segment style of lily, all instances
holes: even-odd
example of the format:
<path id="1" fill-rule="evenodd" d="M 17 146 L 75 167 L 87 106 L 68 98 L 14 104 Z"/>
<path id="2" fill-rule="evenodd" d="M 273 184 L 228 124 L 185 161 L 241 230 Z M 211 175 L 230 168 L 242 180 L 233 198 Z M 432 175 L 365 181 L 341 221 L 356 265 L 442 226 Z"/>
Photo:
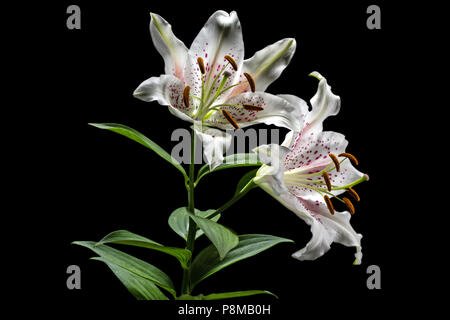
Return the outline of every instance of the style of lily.
<path id="1" fill-rule="evenodd" d="M 301 127 L 299 106 L 293 105 L 281 97 L 263 92 L 271 83 L 278 78 L 291 59 L 296 49 L 296 39 L 288 38 L 279 41 L 259 51 L 251 59 L 244 60 L 244 47 L 240 22 L 235 12 L 227 13 L 223 11 L 217 11 L 209 19 L 194 41 L 189 49 L 175 36 L 169 23 L 157 14 L 151 13 L 150 31 L 153 43 L 165 61 L 165 74 L 158 77 L 152 77 L 141 83 L 135 91 L 134 96 L 146 102 L 155 101 L 162 105 L 167 106 L 172 114 L 194 124 L 194 130 L 202 142 L 204 155 L 212 170 L 223 161 L 223 154 L 231 143 L 232 136 L 224 130 L 232 130 L 258 123 L 271 124 L 297 131 Z"/>
<path id="2" fill-rule="evenodd" d="M 255 149 L 264 165 L 257 172 L 254 182 L 311 226 L 312 238 L 304 248 L 296 252 L 292 256 L 300 260 L 313 260 L 321 256 L 330 249 L 331 243 L 335 242 L 348 246 L 353 246 L 357 248 L 355 264 L 360 264 L 362 256 L 361 249 L 361 241 L 362 235 L 355 232 L 350 223 L 351 214 L 355 214 L 355 208 L 350 198 L 359 203 L 360 198 L 353 187 L 360 183 L 369 179 L 368 175 L 358 171 L 353 165 L 358 165 L 358 160 L 351 154 L 345 151 L 348 142 L 342 134 L 330 131 L 323 131 L 322 122 L 329 116 L 336 115 L 340 108 L 340 97 L 333 94 L 327 80 L 316 72 L 310 74 L 319 80 L 318 90 L 311 100 L 312 110 L 308 112 L 308 107 L 305 101 L 295 96 L 282 96 L 291 103 L 300 106 L 303 111 L 302 123 L 302 131 L 288 133 L 282 145 L 264 145 Z M 341 202 L 347 206 L 349 211 L 339 212 L 334 209 L 332 201 Z M 347 192 L 350 197 L 340 195 Z"/>

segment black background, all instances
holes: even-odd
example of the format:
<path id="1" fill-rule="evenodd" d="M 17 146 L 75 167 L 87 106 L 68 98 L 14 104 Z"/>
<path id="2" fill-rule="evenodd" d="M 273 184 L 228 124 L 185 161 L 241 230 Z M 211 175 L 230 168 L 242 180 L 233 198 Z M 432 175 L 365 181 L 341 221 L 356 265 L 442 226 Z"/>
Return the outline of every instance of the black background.
<path id="1" fill-rule="evenodd" d="M 48 244 L 39 246 L 35 253 L 46 252 L 50 258 L 45 261 L 45 296 L 73 310 L 93 309 L 105 303 L 114 310 L 127 308 L 135 300 L 103 263 L 89 260 L 94 254 L 87 249 L 70 244 L 76 240 L 98 240 L 111 231 L 125 229 L 167 245 L 183 247 L 184 243 L 168 226 L 167 219 L 172 210 L 187 204 L 187 196 L 180 173 L 149 150 L 121 136 L 88 126 L 88 122 L 117 122 L 135 128 L 166 149 L 171 150 L 175 143 L 169 140 L 175 128 L 187 128 L 188 124 L 171 115 L 165 107 L 136 100 L 131 94 L 141 81 L 164 72 L 163 60 L 153 46 L 148 29 L 150 11 L 158 13 L 172 24 L 174 32 L 188 47 L 211 14 L 216 10 L 237 11 L 243 30 L 246 58 L 266 46 L 286 37 L 297 38 L 297 50 L 291 63 L 267 91 L 274 94 L 291 93 L 309 101 L 316 91 L 318 81 L 307 74 L 319 70 L 342 100 L 342 108 L 339 114 L 326 120 L 323 128 L 345 134 L 350 143 L 347 150 L 358 157 L 360 170 L 370 175 L 370 181 L 356 188 L 362 199 L 352 220 L 355 230 L 363 235 L 363 265 L 352 266 L 354 250 L 334 243 L 329 252 L 315 261 L 297 261 L 289 256 L 304 246 L 310 239 L 309 227 L 261 189 L 253 190 L 224 214 L 220 221 L 239 233 L 267 233 L 292 239 L 297 243 L 279 245 L 254 257 L 233 265 L 210 277 L 196 288 L 196 294 L 251 289 L 265 289 L 276 293 L 280 299 L 262 296 L 229 301 L 236 303 L 271 303 L 275 309 L 274 318 L 282 314 L 300 315 L 303 309 L 311 308 L 318 313 L 328 310 L 340 315 L 353 316 L 360 305 L 366 310 L 379 311 L 378 306 L 395 302 L 396 294 L 407 291 L 404 286 L 408 279 L 404 248 L 410 245 L 398 232 L 399 211 L 390 184 L 393 176 L 392 159 L 402 146 L 398 142 L 405 133 L 399 128 L 396 116 L 401 112 L 394 73 L 400 72 L 406 56 L 397 49 L 409 42 L 409 34 L 398 19 L 405 13 L 382 2 L 374 2 L 381 7 L 381 30 L 368 30 L 366 9 L 372 2 L 302 2 L 295 4 L 280 1 L 265 5 L 249 2 L 155 2 L 62 1 L 45 7 L 46 19 L 33 48 L 40 61 L 40 73 L 34 84 L 48 89 L 37 113 L 44 120 L 47 138 L 37 153 L 40 181 L 35 187 L 36 201 L 43 210 L 27 222 L 40 227 Z M 230 198 L 240 177 L 250 169 L 241 168 L 217 173 L 204 178 L 196 190 L 196 207 L 200 209 L 217 208 Z M 182 272 L 174 258 L 139 248 L 126 248 L 126 251 L 154 264 L 170 275 L 175 284 L 179 286 Z M 66 286 L 66 267 L 73 264 L 80 265 L 82 273 L 82 290 L 68 290 Z M 164 311 L 168 317 L 175 316 L 174 304 L 155 302 L 150 305 L 134 304 L 132 309 L 152 314 L 153 310 Z M 81 30 L 68 30 L 66 9 L 72 3 L 81 7 Z M 368 265 L 378 265 L 381 269 L 381 290 L 367 290 Z M 202 248 L 208 244 L 206 238 L 196 242 L 196 248 Z"/>

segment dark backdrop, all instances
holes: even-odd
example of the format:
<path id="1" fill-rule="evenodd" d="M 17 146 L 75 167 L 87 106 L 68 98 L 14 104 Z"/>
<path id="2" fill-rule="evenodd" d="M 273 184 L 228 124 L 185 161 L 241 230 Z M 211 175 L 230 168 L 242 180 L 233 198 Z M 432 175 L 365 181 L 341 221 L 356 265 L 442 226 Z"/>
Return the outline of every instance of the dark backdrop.
<path id="1" fill-rule="evenodd" d="M 40 172 L 47 185 L 38 200 L 46 210 L 35 220 L 45 226 L 45 233 L 52 238 L 51 246 L 44 248 L 52 258 L 45 264 L 50 271 L 46 285 L 50 299 L 57 299 L 71 310 L 83 310 L 94 303 L 106 302 L 111 308 L 125 309 L 134 299 L 103 263 L 89 260 L 94 254 L 87 249 L 71 245 L 74 240 L 98 240 L 111 231 L 125 229 L 168 245 L 183 246 L 183 241 L 169 229 L 167 218 L 173 210 L 188 203 L 180 173 L 149 150 L 121 136 L 88 126 L 88 122 L 117 122 L 135 128 L 169 151 L 174 146 L 169 137 L 175 128 L 187 128 L 188 124 L 172 116 L 165 107 L 135 99 L 131 94 L 139 83 L 148 77 L 163 74 L 163 60 L 153 46 L 148 29 L 150 11 L 158 13 L 171 23 L 175 33 L 188 47 L 210 15 L 216 10 L 237 11 L 242 25 L 247 59 L 256 51 L 282 38 L 296 37 L 297 51 L 289 66 L 268 91 L 275 94 L 290 93 L 309 100 L 317 89 L 317 80 L 307 76 L 311 71 L 318 71 L 326 76 L 335 93 L 343 99 L 340 114 L 325 121 L 325 129 L 344 133 L 350 142 L 347 150 L 358 157 L 360 170 L 370 175 L 370 181 L 357 187 L 362 199 L 352 220 L 355 230 L 363 234 L 363 265 L 352 266 L 354 249 L 335 244 L 327 254 L 315 261 L 297 261 L 289 256 L 304 246 L 311 237 L 308 226 L 262 190 L 256 189 L 223 214 L 221 222 L 239 233 L 266 233 L 294 239 L 296 244 L 282 244 L 213 275 L 198 286 L 197 293 L 204 293 L 251 289 L 265 289 L 276 293 L 281 299 L 262 296 L 232 301 L 236 303 L 272 303 L 278 315 L 284 312 L 300 316 L 302 311 L 310 307 L 318 313 L 327 310 L 351 317 L 359 304 L 371 311 L 395 297 L 402 275 L 397 272 L 403 260 L 398 254 L 405 242 L 394 233 L 395 190 L 390 189 L 392 155 L 399 147 L 392 116 L 397 112 L 394 73 L 404 57 L 395 50 L 405 40 L 402 28 L 396 21 L 398 11 L 381 2 L 382 30 L 368 30 L 366 8 L 372 2 L 299 2 L 295 4 L 282 1 L 265 4 L 247 1 L 233 2 L 207 2 L 129 1 L 113 2 L 63 1 L 45 8 L 47 19 L 35 48 L 40 57 L 42 74 L 37 83 L 48 89 L 40 110 L 48 130 L 54 133 L 46 142 L 40 157 L 43 164 Z M 196 206 L 200 209 L 216 208 L 231 196 L 239 179 L 248 169 L 236 169 L 207 176 L 196 190 Z M 181 269 L 173 258 L 141 248 L 124 248 L 129 252 L 156 265 L 168 273 L 177 285 L 181 282 Z M 80 265 L 82 273 L 82 290 L 66 289 L 66 267 L 71 264 Z M 72 3 L 81 6 L 81 30 L 67 30 L 65 9 Z M 368 265 L 378 265 L 381 269 L 381 290 L 367 290 Z M 134 304 L 132 310 L 139 309 L 151 315 L 153 310 L 166 310 L 169 316 L 175 314 L 173 304 L 154 303 L 148 306 Z M 207 245 L 206 239 L 197 242 L 197 248 Z"/>

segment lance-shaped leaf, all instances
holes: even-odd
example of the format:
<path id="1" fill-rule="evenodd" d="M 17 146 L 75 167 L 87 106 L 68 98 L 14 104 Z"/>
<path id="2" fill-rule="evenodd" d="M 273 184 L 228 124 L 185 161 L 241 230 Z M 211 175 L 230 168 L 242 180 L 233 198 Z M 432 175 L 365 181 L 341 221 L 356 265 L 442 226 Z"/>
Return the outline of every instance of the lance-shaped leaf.
<path id="1" fill-rule="evenodd" d="M 132 273 L 144 278 L 154 283 L 171 293 L 175 298 L 176 292 L 172 281 L 167 274 L 158 268 L 146 262 L 123 252 L 105 245 L 99 245 L 95 246 L 96 243 L 91 241 L 76 241 L 72 244 L 83 246 L 90 249 L 104 259 L 121 267 Z"/>
<path id="2" fill-rule="evenodd" d="M 169 300 L 158 288 L 154 283 L 147 279 L 139 276 L 113 263 L 108 260 L 101 257 L 93 257 L 92 260 L 96 260 L 104 262 L 134 297 L 138 300 Z"/>
<path id="3" fill-rule="evenodd" d="M 90 125 L 101 129 L 105 129 L 122 135 L 141 144 L 142 145 L 152 150 L 156 153 L 161 157 L 170 163 L 174 166 L 182 173 L 187 181 L 188 177 L 184 169 L 180 163 L 168 153 L 158 145 L 154 142 L 139 132 L 131 128 L 124 125 L 113 123 L 90 123 Z"/>
<path id="4" fill-rule="evenodd" d="M 168 220 L 169 225 L 173 231 L 177 233 L 181 237 L 185 240 L 187 240 L 188 231 L 189 227 L 189 212 L 187 207 L 180 207 L 172 212 Z M 195 209 L 196 216 L 202 217 L 206 217 L 217 210 L 212 209 L 204 211 L 202 211 Z M 201 229 L 197 231 L 195 239 L 196 239 L 205 233 Z M 220 217 L 220 213 L 210 220 L 217 222 Z"/>
<path id="5" fill-rule="evenodd" d="M 248 235 L 243 235 L 239 236 L 239 243 L 235 248 L 230 251 L 224 259 L 221 259 L 214 246 L 210 246 L 201 251 L 194 260 L 191 266 L 191 276 L 192 286 L 195 286 L 196 284 L 220 270 L 232 264 L 255 255 L 263 251 L 268 249 L 277 244 L 285 242 L 293 242 L 292 240 L 284 238 L 269 235 L 257 234 L 250 234 Z"/>
<path id="6" fill-rule="evenodd" d="M 160 251 L 173 256 L 177 258 L 183 268 L 187 269 L 187 264 L 191 257 L 191 251 L 185 249 L 173 247 L 167 247 L 154 241 L 133 233 L 126 230 L 118 230 L 111 233 L 107 235 L 94 246 L 111 243 L 128 245 L 142 247 L 154 250 Z"/>
<path id="7" fill-rule="evenodd" d="M 264 290 L 249 290 L 245 291 L 239 291 L 231 292 L 217 293 L 206 295 L 201 294 L 196 296 L 194 296 L 186 294 L 182 295 L 179 297 L 177 297 L 177 300 L 217 300 L 233 298 L 250 296 L 254 295 L 265 294 L 271 295 L 277 298 L 278 298 L 276 295 L 268 291 Z"/>
<path id="8" fill-rule="evenodd" d="M 205 234 L 213 244 L 217 250 L 221 261 L 225 257 L 230 250 L 237 246 L 239 242 L 239 238 L 234 232 L 222 225 L 211 220 L 190 214 L 190 216 L 198 226 Z"/>
<path id="9" fill-rule="evenodd" d="M 223 163 L 218 166 L 212 171 L 209 170 L 209 165 L 207 164 L 202 167 L 199 171 L 197 181 L 201 179 L 201 178 L 209 173 L 222 170 L 236 167 L 255 166 L 260 166 L 263 164 L 259 160 L 257 154 L 253 153 L 239 153 L 228 156 L 224 158 Z"/>
<path id="10" fill-rule="evenodd" d="M 202 297 L 202 300 L 216 300 L 227 299 L 232 298 L 249 296 L 262 294 L 266 294 L 271 295 L 277 298 L 278 298 L 276 295 L 268 291 L 264 290 L 248 290 L 246 291 L 240 291 L 230 292 L 218 293 L 206 295 Z"/>

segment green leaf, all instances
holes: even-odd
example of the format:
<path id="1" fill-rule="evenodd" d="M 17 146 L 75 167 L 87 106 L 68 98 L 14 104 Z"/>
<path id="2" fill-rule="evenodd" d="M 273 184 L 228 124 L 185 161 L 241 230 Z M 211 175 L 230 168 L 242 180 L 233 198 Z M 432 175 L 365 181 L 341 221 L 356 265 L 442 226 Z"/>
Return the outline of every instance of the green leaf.
<path id="1" fill-rule="evenodd" d="M 154 283 L 147 279 L 139 276 L 101 257 L 93 257 L 92 260 L 96 260 L 104 262 L 134 297 L 138 300 L 169 300 L 158 288 Z"/>
<path id="2" fill-rule="evenodd" d="M 89 125 L 102 129 L 105 129 L 122 135 L 131 139 L 152 150 L 156 153 L 161 157 L 170 163 L 174 166 L 182 173 L 186 180 L 189 179 L 184 169 L 181 164 L 168 153 L 158 145 L 154 142 L 142 134 L 135 130 L 131 128 L 124 125 L 112 123 L 89 123 Z"/>
<path id="3" fill-rule="evenodd" d="M 232 292 L 218 293 L 206 295 L 201 294 L 196 296 L 188 295 L 189 294 L 180 295 L 182 296 L 175 298 L 178 300 L 217 300 L 233 298 L 239 297 L 243 297 L 262 294 L 266 294 L 271 295 L 277 298 L 278 300 L 278 297 L 274 294 L 268 291 L 264 290 L 249 290 L 245 291 L 238 291 Z"/>
<path id="4" fill-rule="evenodd" d="M 207 295 L 202 297 L 202 300 L 216 300 L 232 298 L 249 296 L 263 294 L 268 294 L 278 298 L 276 295 L 268 291 L 264 290 L 249 290 L 245 291 L 239 291 L 231 292 L 219 293 Z"/>
<path id="5" fill-rule="evenodd" d="M 183 268 L 186 269 L 188 268 L 187 264 L 191 257 L 191 251 L 185 249 L 173 247 L 167 247 L 154 241 L 141 236 L 130 232 L 126 230 L 118 230 L 111 233 L 107 235 L 94 246 L 111 243 L 128 245 L 142 247 L 154 250 L 160 251 L 173 256 L 177 258 Z"/>
<path id="6" fill-rule="evenodd" d="M 125 269 L 130 272 L 146 279 L 165 289 L 175 297 L 177 295 L 172 281 L 166 273 L 154 266 L 146 262 L 123 252 L 105 245 L 94 245 L 97 243 L 90 241 L 76 241 L 72 244 L 83 246 L 90 249 L 104 259 Z"/>
<path id="7" fill-rule="evenodd" d="M 285 242 L 293 242 L 292 240 L 284 238 L 268 235 L 258 234 L 240 235 L 239 238 L 239 243 L 235 248 L 228 252 L 227 256 L 221 260 L 214 246 L 210 246 L 201 251 L 194 260 L 191 266 L 191 274 L 192 288 L 201 281 L 205 279 L 220 270 L 232 264 L 255 255 L 263 251 L 268 249 L 277 244 Z"/>
<path id="8" fill-rule="evenodd" d="M 190 214 L 190 216 L 195 222 L 198 226 L 205 234 L 213 244 L 216 248 L 221 260 L 226 256 L 229 251 L 238 245 L 239 239 L 237 235 L 229 229 L 222 225 L 211 220 Z"/>
<path id="9" fill-rule="evenodd" d="M 189 225 L 189 212 L 187 207 L 180 207 L 172 212 L 169 218 L 168 222 L 170 227 L 174 231 L 186 241 L 188 233 Z M 196 215 L 200 217 L 205 217 L 209 215 L 216 211 L 213 209 L 202 211 L 195 209 Z M 201 230 L 198 230 L 195 239 L 196 239 L 205 233 Z M 210 220 L 217 222 L 220 218 L 220 214 Z"/>
<path id="10" fill-rule="evenodd" d="M 225 157 L 223 163 L 216 167 L 212 172 L 220 171 L 221 170 L 235 167 L 254 166 L 261 166 L 262 164 L 258 159 L 257 155 L 253 153 L 238 153 Z M 204 176 L 210 173 L 209 168 L 209 164 L 205 164 L 199 171 L 197 177 L 197 181 L 201 179 Z"/>
<path id="11" fill-rule="evenodd" d="M 259 169 L 254 169 L 247 173 L 242 177 L 238 183 L 237 188 L 236 186 L 235 196 L 241 192 L 243 188 L 247 186 L 250 181 L 254 178 L 256 174 Z M 257 186 L 257 185 L 253 183 L 252 189 L 253 188 Z M 251 188 L 246 191 L 248 192 Z"/>

